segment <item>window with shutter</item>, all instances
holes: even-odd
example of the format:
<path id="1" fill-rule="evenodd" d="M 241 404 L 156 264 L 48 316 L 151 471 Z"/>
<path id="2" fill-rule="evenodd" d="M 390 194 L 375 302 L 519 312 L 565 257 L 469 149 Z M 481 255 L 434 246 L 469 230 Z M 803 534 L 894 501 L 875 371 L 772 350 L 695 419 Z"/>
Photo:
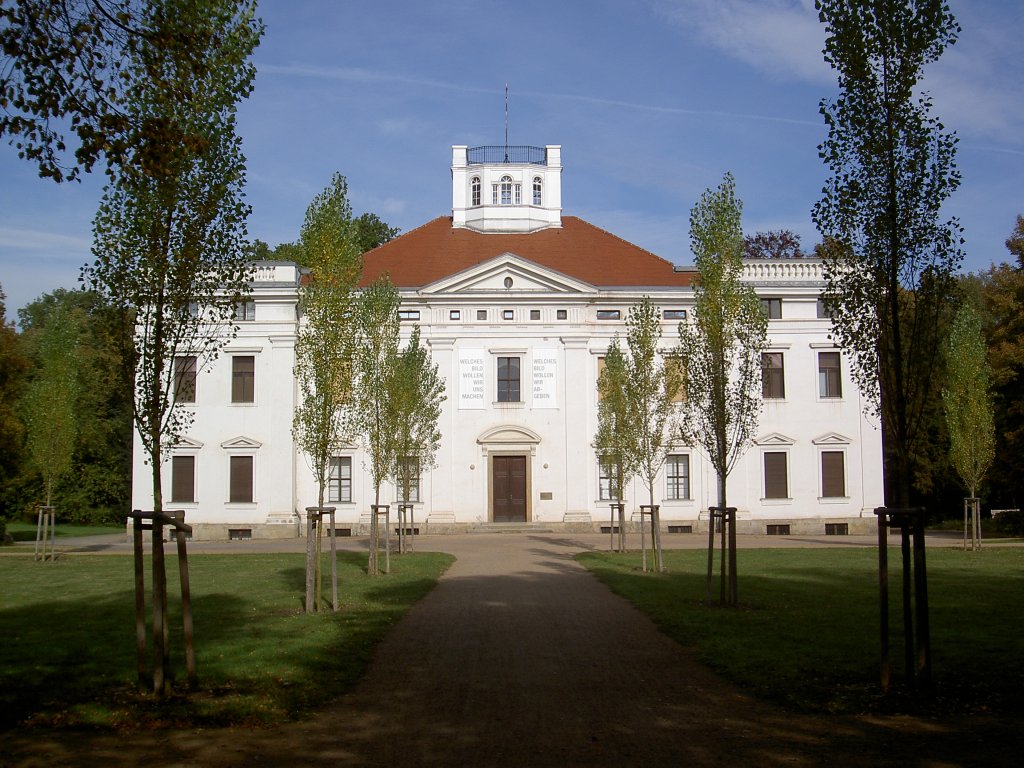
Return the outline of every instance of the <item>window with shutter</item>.
<path id="1" fill-rule="evenodd" d="M 254 462 L 252 456 L 230 456 L 229 502 L 248 503 L 253 502 L 253 466 Z"/>
<path id="2" fill-rule="evenodd" d="M 195 503 L 195 456 L 173 456 L 171 464 L 171 503 Z"/>
<path id="3" fill-rule="evenodd" d="M 821 455 L 822 487 L 822 497 L 846 497 L 845 487 L 844 453 L 840 451 L 824 451 Z"/>
<path id="4" fill-rule="evenodd" d="M 232 361 L 232 403 L 254 403 L 254 398 L 255 357 L 251 356 L 233 356 Z"/>
<path id="5" fill-rule="evenodd" d="M 788 498 L 787 456 L 786 452 L 765 452 L 764 457 L 765 487 L 765 498 L 772 499 L 781 499 Z"/>

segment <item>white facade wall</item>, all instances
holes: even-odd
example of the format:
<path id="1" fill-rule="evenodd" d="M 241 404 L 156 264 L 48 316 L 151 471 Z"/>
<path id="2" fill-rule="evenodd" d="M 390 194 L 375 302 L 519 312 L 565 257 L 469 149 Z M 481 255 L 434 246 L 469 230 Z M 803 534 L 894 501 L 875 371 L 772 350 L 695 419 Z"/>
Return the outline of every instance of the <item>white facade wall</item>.
<path id="1" fill-rule="evenodd" d="M 627 310 L 647 294 L 660 308 L 692 310 L 692 289 L 600 290 L 575 283 L 508 255 L 445 284 L 405 292 L 402 310 L 418 310 L 422 337 L 448 386 L 441 418 L 442 441 L 435 468 L 423 473 L 415 517 L 420 530 L 463 530 L 495 519 L 491 493 L 494 456 L 526 456 L 526 521 L 547 527 L 596 530 L 608 522 L 608 501 L 599 498 L 599 473 L 591 442 L 597 426 L 597 365 L 615 332 L 624 335 Z M 738 507 L 738 529 L 763 533 L 769 524 L 789 524 L 793 533 L 823 533 L 826 523 L 847 523 L 850 531 L 867 530 L 882 496 L 881 440 L 877 424 L 863 415 L 863 403 L 842 359 L 842 397 L 827 399 L 819 396 L 817 354 L 836 350 L 829 340 L 829 320 L 816 318 L 816 301 L 822 288 L 819 263 L 805 259 L 798 275 L 789 275 L 793 265 L 784 261 L 747 265 L 746 274 L 762 296 L 782 299 L 782 318 L 769 321 L 769 350 L 784 354 L 785 399 L 765 401 L 756 439 L 729 479 L 729 504 Z M 264 269 L 254 285 L 256 320 L 245 323 L 217 361 L 199 375 L 193 425 L 176 452 L 197 456 L 195 504 L 167 504 L 184 510 L 197 538 L 225 538 L 231 529 L 257 536 L 299 536 L 303 508 L 316 503 L 316 486 L 304 456 L 296 451 L 289 431 L 297 394 L 293 374 L 298 273 L 294 266 L 280 264 Z M 717 502 L 715 474 L 698 447 L 677 447 L 690 461 L 690 499 L 667 499 L 664 471 L 654 489 L 664 525 L 706 530 L 706 507 Z M 336 502 L 338 526 L 359 533 L 365 529 L 374 495 L 362 452 L 356 447 L 338 451 L 352 460 L 352 501 Z M 232 455 L 255 456 L 253 502 L 228 502 L 228 466 Z M 231 404 L 231 357 L 241 354 L 256 357 L 255 403 Z M 786 453 L 789 496 L 783 500 L 764 498 L 764 453 Z M 497 358 L 518 357 L 521 362 L 521 402 L 497 402 Z M 843 452 L 846 496 L 822 498 L 821 452 Z M 148 468 L 136 459 L 135 508 L 150 508 Z M 637 506 L 650 502 L 647 488 L 635 479 L 627 490 L 627 511 L 636 520 Z M 461 383 L 474 358 L 482 360 L 482 400 Z M 534 398 L 534 373 L 554 381 L 543 400 Z M 663 347 L 669 350 L 677 341 L 677 321 L 665 321 Z M 382 503 L 395 503 L 395 489 L 387 483 L 381 493 Z M 598 319 L 598 310 L 619 310 L 619 320 Z M 170 487 L 170 466 L 164 466 L 165 498 Z M 504 289 L 504 278 L 513 275 L 517 290 Z M 406 336 L 413 323 L 402 324 Z"/>

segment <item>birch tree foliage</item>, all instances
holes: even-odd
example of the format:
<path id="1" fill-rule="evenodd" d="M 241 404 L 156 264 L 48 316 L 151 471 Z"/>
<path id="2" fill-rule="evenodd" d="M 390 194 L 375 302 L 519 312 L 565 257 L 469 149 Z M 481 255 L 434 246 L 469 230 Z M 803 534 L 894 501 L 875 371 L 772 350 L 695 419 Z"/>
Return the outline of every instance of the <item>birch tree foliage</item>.
<path id="1" fill-rule="evenodd" d="M 595 452 L 599 461 L 611 467 L 610 490 L 611 499 L 622 500 L 625 488 L 629 481 L 636 473 L 636 457 L 632 447 L 639 443 L 639 437 L 636 433 L 637 423 L 631 416 L 627 395 L 627 380 L 626 361 L 622 351 L 619 336 L 615 336 L 609 346 L 604 359 L 604 367 L 598 378 L 599 401 L 598 406 L 598 425 L 594 440 Z"/>
<path id="2" fill-rule="evenodd" d="M 401 296 L 385 274 L 364 290 L 359 299 L 359 339 L 355 357 L 355 368 L 357 380 L 356 407 L 359 429 L 370 465 L 369 469 L 374 487 L 375 504 L 380 504 L 380 486 L 388 477 L 396 461 L 397 449 L 396 432 L 392 421 L 393 409 L 391 400 L 392 384 L 390 380 L 395 373 L 399 342 L 399 325 L 398 310 Z"/>
<path id="3" fill-rule="evenodd" d="M 691 242 L 699 277 L 694 289 L 695 301 L 692 322 L 680 322 L 677 354 L 686 377 L 686 399 L 682 406 L 680 433 L 684 443 L 702 447 L 719 477 L 719 506 L 726 506 L 726 480 L 754 436 L 761 408 L 761 354 L 766 344 L 767 320 L 754 289 L 741 281 L 743 237 L 740 223 L 743 204 L 736 198 L 734 177 L 727 173 L 718 190 L 706 190 L 691 212 Z"/>
<path id="4" fill-rule="evenodd" d="M 39 367 L 37 376 L 29 385 L 23 401 L 29 455 L 42 477 L 46 505 L 51 507 L 55 485 L 70 469 L 75 449 L 78 429 L 77 402 L 80 389 L 78 351 L 80 327 L 74 315 L 58 305 L 50 314 L 38 341 L 38 353 Z"/>
<path id="5" fill-rule="evenodd" d="M 979 487 L 995 457 L 995 436 L 992 398 L 990 384 L 991 374 L 979 316 L 969 304 L 964 304 L 955 317 L 948 344 L 947 381 L 942 393 L 950 439 L 950 461 L 967 487 L 971 498 L 976 497 Z"/>
<path id="6" fill-rule="evenodd" d="M 318 507 L 323 507 L 325 490 L 329 478 L 331 457 L 341 443 L 352 438 L 351 407 L 353 400 L 353 357 L 358 331 L 356 287 L 362 267 L 361 254 L 353 236 L 346 179 L 335 173 L 329 186 L 313 200 L 307 210 L 300 237 L 304 253 L 308 255 L 311 279 L 302 290 L 300 302 L 303 320 L 296 343 L 294 371 L 302 396 L 293 418 L 293 434 L 299 448 L 306 454 L 318 486 Z"/>
<path id="7" fill-rule="evenodd" d="M 439 421 L 445 396 L 445 382 L 439 374 L 438 365 L 431 360 L 429 352 L 420 342 L 420 329 L 416 325 L 406 345 L 398 354 L 393 367 L 388 398 L 389 413 L 386 418 L 393 425 L 395 446 L 390 473 L 404 500 L 409 500 L 412 484 L 418 473 L 428 470 L 436 465 L 436 453 L 441 441 Z"/>
<path id="8" fill-rule="evenodd" d="M 816 5 L 827 35 L 823 56 L 838 74 L 839 96 L 819 105 L 830 134 L 818 149 L 831 174 L 811 215 L 824 238 L 840 246 L 824 250 L 825 298 L 833 317 L 833 336 L 850 358 L 853 378 L 882 420 L 887 452 L 896 458 L 895 466 L 887 467 L 890 506 L 908 507 L 915 448 L 924 435 L 925 416 L 932 401 L 931 384 L 940 363 L 943 342 L 941 317 L 954 292 L 953 276 L 962 260 L 962 230 L 956 218 L 943 219 L 942 207 L 961 181 L 955 162 L 957 138 L 931 112 L 931 99 L 918 89 L 924 68 L 955 42 L 960 30 L 946 2 L 939 0 L 817 0 Z"/>
<path id="9" fill-rule="evenodd" d="M 238 329 L 233 322 L 234 305 L 248 295 L 250 272 L 244 253 L 248 206 L 244 200 L 244 159 L 236 129 L 236 102 L 250 93 L 255 70 L 248 60 L 263 31 L 250 4 L 231 0 L 153 0 L 137 22 L 150 45 L 134 47 L 123 64 L 124 76 L 131 79 L 124 110 L 132 122 L 151 128 L 130 165 L 121 166 L 106 187 L 94 223 L 94 263 L 83 268 L 83 281 L 100 293 L 121 316 L 127 341 L 125 359 L 135 387 L 133 419 L 152 469 L 155 511 L 162 511 L 160 465 L 168 447 L 177 441 L 191 422 L 191 413 L 174 406 L 173 359 L 178 356 L 196 356 L 198 371 L 208 366 Z M 188 36 L 195 49 L 183 50 L 172 41 Z"/>
<path id="10" fill-rule="evenodd" d="M 647 484 L 651 506 L 655 503 L 654 488 L 657 476 L 672 445 L 674 413 L 674 399 L 682 386 L 682 378 L 680 366 L 666 364 L 658 349 L 662 334 L 659 310 L 646 298 L 631 308 L 627 317 L 626 348 L 629 354 L 624 354 L 621 375 L 622 398 L 629 428 L 622 430 L 624 440 L 623 447 L 629 457 L 625 467 L 634 470 Z"/>

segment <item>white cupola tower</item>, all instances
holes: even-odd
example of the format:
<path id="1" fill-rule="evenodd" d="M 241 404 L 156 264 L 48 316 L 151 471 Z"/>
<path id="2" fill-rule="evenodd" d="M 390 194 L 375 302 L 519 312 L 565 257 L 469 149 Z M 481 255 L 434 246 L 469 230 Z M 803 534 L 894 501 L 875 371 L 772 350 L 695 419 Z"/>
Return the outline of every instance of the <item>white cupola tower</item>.
<path id="1" fill-rule="evenodd" d="M 452 150 L 452 225 L 456 228 L 466 228 L 481 232 L 514 232 L 527 233 L 553 227 L 561 227 L 561 145 L 549 145 L 545 147 L 497 145 L 468 148 L 463 145 L 453 145 Z"/>

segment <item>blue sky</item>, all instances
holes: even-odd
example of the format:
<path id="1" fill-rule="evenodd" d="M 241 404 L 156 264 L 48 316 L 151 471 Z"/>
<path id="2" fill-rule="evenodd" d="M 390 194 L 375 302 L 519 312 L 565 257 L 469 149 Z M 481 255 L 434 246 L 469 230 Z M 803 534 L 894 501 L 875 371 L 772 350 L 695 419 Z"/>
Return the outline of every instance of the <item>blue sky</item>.
<path id="1" fill-rule="evenodd" d="M 699 194 L 732 170 L 744 208 L 744 231 L 791 228 L 809 249 L 819 239 L 809 216 L 827 174 L 815 148 L 826 135 L 817 102 L 835 94 L 835 76 L 821 60 L 824 34 L 809 0 L 519 0 L 438 0 L 429 3 L 389 0 L 262 0 L 259 8 L 268 30 L 254 57 L 258 70 L 254 94 L 241 106 L 239 125 L 248 161 L 249 236 L 275 244 L 296 239 L 307 204 L 337 170 L 347 176 L 354 211 L 372 211 L 405 232 L 450 210 L 450 145 L 501 144 L 504 140 L 504 85 L 510 88 L 509 143 L 563 145 L 563 209 L 677 263 L 691 263 L 687 216 Z M 963 30 L 960 41 L 929 69 L 923 86 L 933 94 L 936 114 L 959 135 L 962 185 L 947 206 L 966 228 L 966 270 L 975 271 L 1007 258 L 1004 242 L 1024 208 L 1024 3 L 1006 0 L 950 0 Z M 79 268 L 90 258 L 91 223 L 102 189 L 101 173 L 77 185 L 44 181 L 8 147 L 0 145 L 0 283 L 6 293 L 8 320 L 24 304 L 57 287 L 76 287 Z"/>

